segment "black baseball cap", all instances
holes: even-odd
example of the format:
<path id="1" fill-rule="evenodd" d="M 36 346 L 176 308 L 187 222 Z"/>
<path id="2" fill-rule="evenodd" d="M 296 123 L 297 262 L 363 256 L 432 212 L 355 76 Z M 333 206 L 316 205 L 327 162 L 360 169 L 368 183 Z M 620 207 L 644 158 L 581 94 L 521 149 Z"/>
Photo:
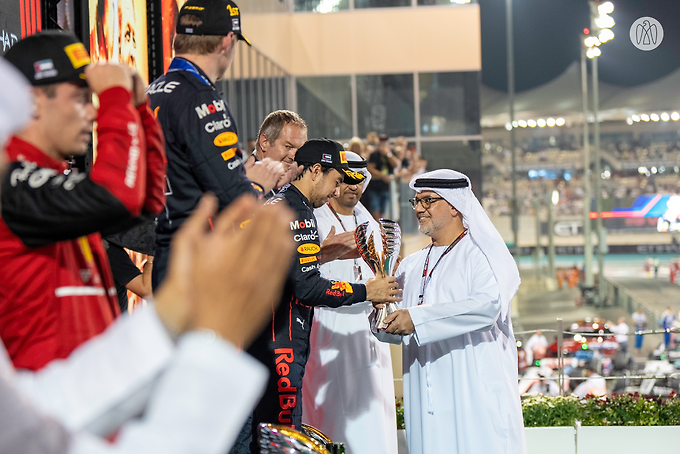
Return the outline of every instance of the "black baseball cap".
<path id="1" fill-rule="evenodd" d="M 39 86 L 57 83 L 70 82 L 86 85 L 84 70 L 91 63 L 90 56 L 83 44 L 71 33 L 59 30 L 50 30 L 34 34 L 19 41 L 10 48 L 5 55 L 5 59 L 19 69 L 33 86 Z"/>
<path id="2" fill-rule="evenodd" d="M 352 185 L 359 183 L 365 179 L 364 175 L 360 173 L 352 171 L 349 167 L 344 148 L 340 143 L 325 138 L 309 140 L 301 147 L 297 151 L 295 161 L 299 164 L 314 164 L 318 163 L 325 167 L 336 168 L 344 177 L 344 183 Z"/>
<path id="3" fill-rule="evenodd" d="M 225 36 L 233 31 L 239 39 L 251 45 L 250 41 L 242 34 L 240 10 L 235 3 L 229 0 L 188 0 L 182 7 L 178 16 L 176 30 L 177 34 L 220 36 Z M 202 24 L 198 26 L 188 25 L 180 25 L 180 18 L 185 15 L 194 15 L 201 19 Z"/>

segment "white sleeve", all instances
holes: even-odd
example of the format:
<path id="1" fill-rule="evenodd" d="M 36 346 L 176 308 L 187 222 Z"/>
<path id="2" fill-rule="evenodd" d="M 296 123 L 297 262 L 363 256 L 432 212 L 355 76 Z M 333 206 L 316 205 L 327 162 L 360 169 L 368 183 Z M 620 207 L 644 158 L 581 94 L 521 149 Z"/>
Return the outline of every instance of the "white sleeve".
<path id="1" fill-rule="evenodd" d="M 28 396 L 40 411 L 57 419 L 73 432 L 83 430 L 99 435 L 108 435 L 130 417 L 140 414 L 145 406 L 155 381 L 174 353 L 174 345 L 151 305 L 135 312 L 133 316 L 125 315 L 114 322 L 105 332 L 81 345 L 67 359 L 53 361 L 36 373 L 23 371 L 17 373 L 16 382 L 22 393 Z"/>
<path id="2" fill-rule="evenodd" d="M 177 354 L 155 388 L 142 419 L 124 426 L 114 446 L 87 434 L 76 435 L 70 447 L 69 454 L 145 454 L 152 453 L 175 454 L 225 454 L 233 444 L 248 416 L 254 408 L 262 394 L 268 375 L 266 368 L 247 354 L 239 351 L 232 345 L 217 338 L 209 333 L 189 333 L 180 339 Z"/>
<path id="3" fill-rule="evenodd" d="M 15 382 L 16 374 L 1 341 L 0 344 L 0 452 L 5 453 L 38 454 L 65 454 L 71 441 L 71 434 L 63 426 L 53 419 L 38 412 L 29 400 L 19 392 Z"/>
<path id="4" fill-rule="evenodd" d="M 490 330 L 501 313 L 501 305 L 499 299 L 499 287 L 486 259 L 469 264 L 472 274 L 471 293 L 468 299 L 457 301 L 445 301 L 407 308 L 415 327 L 414 337 L 419 346 L 469 333 Z"/>

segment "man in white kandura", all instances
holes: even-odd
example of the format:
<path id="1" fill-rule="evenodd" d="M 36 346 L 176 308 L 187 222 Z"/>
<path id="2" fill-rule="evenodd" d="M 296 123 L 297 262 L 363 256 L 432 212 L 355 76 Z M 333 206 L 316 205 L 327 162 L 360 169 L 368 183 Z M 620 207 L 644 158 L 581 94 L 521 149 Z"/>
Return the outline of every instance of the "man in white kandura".
<path id="1" fill-rule="evenodd" d="M 389 345 L 379 342 L 371 335 L 367 317 L 372 308 L 370 302 L 335 309 L 329 308 L 316 308 L 310 339 L 311 346 L 303 387 L 303 421 L 319 429 L 336 442 L 344 442 L 347 454 L 393 454 L 397 452 L 396 417 L 392 366 Z M 357 225 L 369 221 L 371 230 L 379 232 L 380 227 L 367 210 L 359 201 L 371 177 L 366 168 L 367 162 L 354 152 L 345 152 L 351 170 L 361 173 L 367 177 L 361 184 L 351 185 L 341 183 L 338 196 L 314 211 L 321 242 L 330 235 L 355 230 Z M 328 279 L 361 283 L 375 276 L 362 258 L 330 261 L 320 267 L 321 275 Z"/>
<path id="2" fill-rule="evenodd" d="M 517 291 L 520 281 L 518 270 L 503 240 L 471 190 L 469 178 L 459 172 L 443 169 L 422 174 L 409 183 L 417 193 L 411 203 L 417 215 L 420 231 L 432 238 L 432 244 L 404 259 L 396 273 L 403 290 L 402 308 L 387 317 L 388 327 L 382 332 L 373 331 L 381 340 L 403 342 L 404 389 L 406 434 L 410 454 L 523 454 L 526 450 L 517 376 L 517 352 L 509 312 L 511 299 Z"/>

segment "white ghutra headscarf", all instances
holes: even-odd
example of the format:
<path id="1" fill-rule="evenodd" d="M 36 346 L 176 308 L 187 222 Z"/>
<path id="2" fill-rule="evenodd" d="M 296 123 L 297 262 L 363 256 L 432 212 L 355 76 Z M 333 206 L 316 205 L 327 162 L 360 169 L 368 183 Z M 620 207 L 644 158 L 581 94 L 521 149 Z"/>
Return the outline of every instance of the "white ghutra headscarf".
<path id="1" fill-rule="evenodd" d="M 362 183 L 362 192 L 366 190 L 371 179 L 371 175 L 367 168 L 367 161 L 357 154 L 350 151 L 346 151 L 346 156 L 350 170 L 361 174 L 365 176 L 365 178 Z M 360 202 L 355 207 L 355 211 L 360 219 L 367 219 L 375 221 L 366 207 Z M 378 242 L 376 242 L 376 250 L 382 250 L 382 242 L 378 247 Z M 375 228 L 372 224 L 371 228 Z"/>
<path id="2" fill-rule="evenodd" d="M 463 224 L 468 230 L 470 236 L 486 257 L 497 281 L 500 291 L 501 317 L 504 321 L 508 315 L 511 300 L 517 291 L 520 283 L 520 278 L 517 266 L 504 241 L 472 191 L 469 177 L 459 172 L 448 169 L 441 169 L 422 174 L 414 178 L 408 185 L 418 193 L 427 190 L 437 193 L 463 215 Z"/>

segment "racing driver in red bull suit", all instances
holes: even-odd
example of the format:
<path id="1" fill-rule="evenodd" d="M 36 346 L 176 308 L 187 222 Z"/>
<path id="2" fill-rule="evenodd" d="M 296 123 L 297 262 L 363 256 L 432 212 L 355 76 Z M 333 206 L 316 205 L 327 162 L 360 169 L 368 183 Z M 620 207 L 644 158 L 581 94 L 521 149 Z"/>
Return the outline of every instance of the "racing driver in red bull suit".
<path id="1" fill-rule="evenodd" d="M 282 188 L 267 204 L 287 203 L 296 214 L 296 220 L 290 223 L 290 227 L 297 249 L 284 288 L 279 307 L 272 315 L 271 322 L 250 347 L 249 353 L 261 361 L 270 371 L 269 381 L 264 395 L 254 411 L 249 434 L 246 425 L 233 452 L 240 453 L 258 453 L 257 440 L 257 428 L 260 423 L 270 423 L 286 425 L 300 429 L 302 414 L 302 383 L 309 352 L 309 339 L 314 306 L 338 307 L 366 301 L 399 301 L 397 285 L 392 277 L 371 279 L 365 285 L 334 281 L 322 278 L 318 269 L 320 263 L 328 260 L 321 251 L 317 226 L 313 211 L 335 196 L 340 183 L 355 184 L 364 179 L 363 175 L 350 170 L 341 144 L 327 139 L 314 139 L 307 141 L 296 153 L 296 163 L 303 166 L 303 170 L 296 180 Z M 248 435 L 252 435 L 249 452 L 248 447 Z"/>

